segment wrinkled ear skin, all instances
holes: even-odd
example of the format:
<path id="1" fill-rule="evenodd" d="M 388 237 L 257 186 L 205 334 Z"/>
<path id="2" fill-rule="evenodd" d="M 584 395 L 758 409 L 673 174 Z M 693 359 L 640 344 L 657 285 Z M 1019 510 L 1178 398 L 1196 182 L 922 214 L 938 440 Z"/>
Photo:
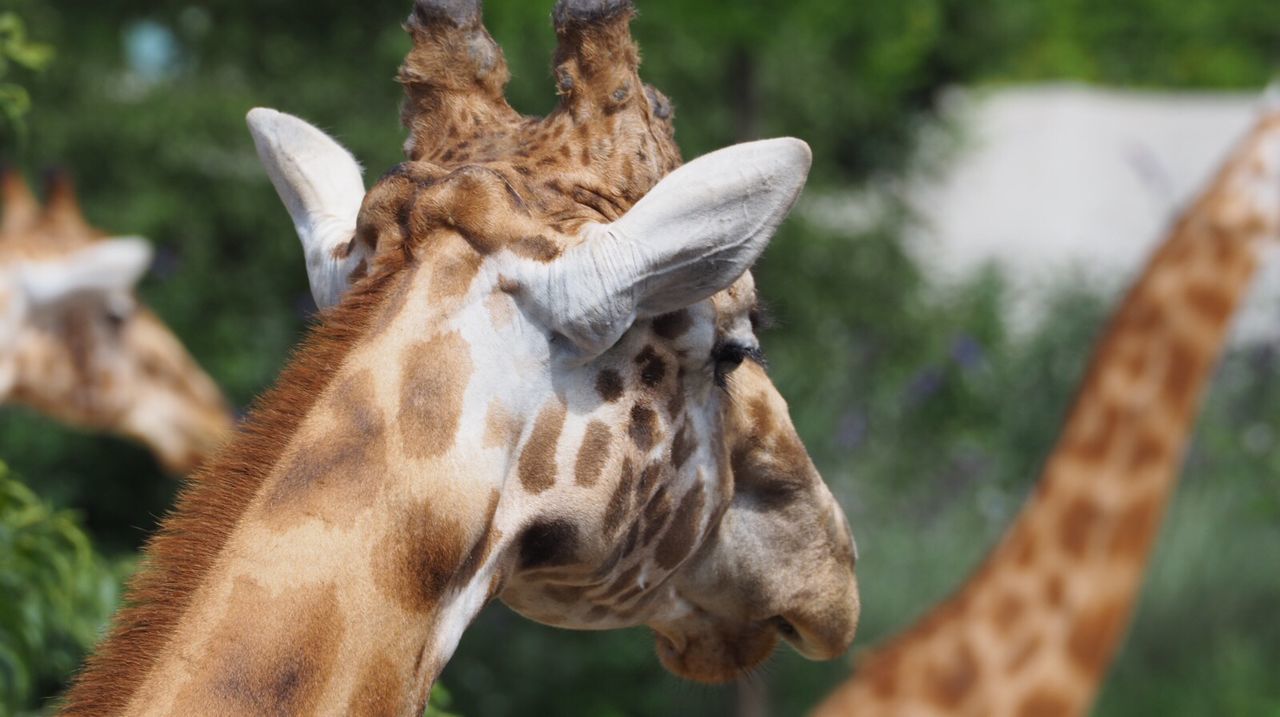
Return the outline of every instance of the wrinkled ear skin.
<path id="1" fill-rule="evenodd" d="M 799 198 L 813 159 L 806 143 L 787 138 L 736 145 L 696 159 L 668 175 L 618 221 L 608 225 L 587 225 L 582 241 L 551 264 L 529 268 L 528 282 L 536 288 L 529 296 L 532 311 L 589 358 L 609 349 L 635 320 L 654 317 L 699 303 L 736 282 L 755 262 Z"/>

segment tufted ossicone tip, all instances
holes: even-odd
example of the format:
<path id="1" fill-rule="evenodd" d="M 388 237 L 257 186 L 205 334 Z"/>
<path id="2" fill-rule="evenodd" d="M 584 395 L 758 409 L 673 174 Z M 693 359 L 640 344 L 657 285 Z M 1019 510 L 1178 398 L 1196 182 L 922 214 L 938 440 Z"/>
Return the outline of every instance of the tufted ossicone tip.
<path id="1" fill-rule="evenodd" d="M 518 116 L 505 101 L 504 90 L 510 76 L 502 50 L 483 25 L 480 0 L 416 0 L 406 26 L 413 39 L 413 47 L 400 69 L 398 79 L 405 87 L 407 99 L 402 111 L 402 122 L 412 132 L 405 151 L 410 159 L 437 159 L 452 147 L 490 132 L 493 127 L 518 122 Z"/>
<path id="2" fill-rule="evenodd" d="M 553 19 L 557 28 L 562 28 L 571 24 L 585 24 L 608 21 L 623 13 L 629 14 L 634 11 L 633 3 L 629 0 L 559 0 L 553 11 Z"/>
<path id="3" fill-rule="evenodd" d="M 413 18 L 423 25 L 427 25 L 441 21 L 449 22 L 455 27 L 473 27 L 480 24 L 482 12 L 482 2 L 478 0 L 416 0 L 413 10 Z"/>
<path id="4" fill-rule="evenodd" d="M 45 169 L 43 181 L 45 200 L 42 218 L 44 222 L 60 226 L 68 231 L 79 230 L 88 230 L 88 225 L 83 215 L 75 189 L 74 182 L 69 172 L 61 166 Z"/>
<path id="5" fill-rule="evenodd" d="M 39 212 L 39 205 L 22 175 L 15 167 L 6 162 L 0 169 L 0 236 L 24 230 L 34 223 Z"/>

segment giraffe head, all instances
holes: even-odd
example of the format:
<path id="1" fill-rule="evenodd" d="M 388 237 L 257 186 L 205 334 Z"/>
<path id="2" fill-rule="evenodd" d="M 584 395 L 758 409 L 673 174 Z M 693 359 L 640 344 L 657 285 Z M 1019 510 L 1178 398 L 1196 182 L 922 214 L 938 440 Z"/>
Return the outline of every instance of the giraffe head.
<path id="1" fill-rule="evenodd" d="M 158 318 L 138 302 L 132 289 L 149 265 L 151 250 L 145 241 L 135 238 L 110 238 L 86 224 L 67 178 L 51 174 L 44 208 L 40 207 L 20 176 L 10 170 L 3 175 L 3 224 L 0 228 L 0 401 L 24 405 L 71 425 L 123 435 L 146 444 L 169 472 L 188 473 L 230 433 L 230 412 L 218 389 Z"/>
<path id="2" fill-rule="evenodd" d="M 493 490 L 484 550 L 502 551 L 492 590 L 517 612 L 546 624 L 587 630 L 650 625 L 664 666 L 681 676 L 711 682 L 729 680 L 768 657 L 781 638 L 811 658 L 831 658 L 845 651 L 853 637 L 859 612 L 851 531 L 793 428 L 784 402 L 764 371 L 755 331 L 756 291 L 749 270 L 793 205 L 805 181 L 812 157 L 804 142 L 784 138 L 729 147 L 680 166 L 668 100 L 638 77 L 638 54 L 627 29 L 634 10 L 626 0 L 562 0 L 556 7 L 558 108 L 545 118 L 522 118 L 502 97 L 508 75 L 502 52 L 484 28 L 476 0 L 418 0 L 407 23 L 415 44 L 401 69 L 408 161 L 387 172 L 366 195 L 358 164 L 336 142 L 303 121 L 268 109 L 250 112 L 249 124 L 264 163 L 302 238 L 313 292 L 320 306 L 361 302 L 377 313 L 365 345 L 392 331 L 410 347 L 396 356 L 374 352 L 375 371 L 403 375 L 392 414 L 409 460 L 449 459 L 454 472 Z"/>

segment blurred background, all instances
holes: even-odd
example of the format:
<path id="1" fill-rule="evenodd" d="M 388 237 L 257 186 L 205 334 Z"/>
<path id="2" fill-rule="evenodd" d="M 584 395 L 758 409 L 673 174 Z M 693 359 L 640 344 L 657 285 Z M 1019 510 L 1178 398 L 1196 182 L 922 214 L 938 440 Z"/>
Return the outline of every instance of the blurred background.
<path id="1" fill-rule="evenodd" d="M 1280 69 L 1280 4 L 1270 0 L 874 0 L 853 4 L 831 0 L 641 1 L 634 32 L 646 57 L 642 75 L 672 97 L 686 158 L 743 139 L 794 134 L 813 145 L 817 162 L 806 198 L 756 271 L 778 325 L 763 338 L 775 378 L 815 459 L 847 510 L 859 542 L 864 611 L 856 652 L 893 633 L 956 586 L 1016 513 L 1049 447 L 1106 311 L 1171 217 L 1250 122 L 1255 100 Z M 73 171 L 90 221 L 111 232 L 146 235 L 157 244 L 157 259 L 140 292 L 239 407 L 272 382 L 313 311 L 296 236 L 255 155 L 242 117 L 262 104 L 304 116 L 339 137 L 376 177 L 400 159 L 399 88 L 392 78 L 409 42 L 400 27 L 410 0 L 203 2 L 0 0 L 0 155 L 34 178 L 55 164 Z M 1280 445 L 1280 293 L 1261 288 L 1216 380 L 1129 639 L 1096 709 L 1102 715 L 1280 714 Z M 58 692 L 118 601 L 119 584 L 176 489 L 143 448 L 62 428 L 27 411 L 0 407 L 0 574 L 0 711 L 27 713 Z M 782 653 L 743 685 L 713 688 L 684 684 L 660 670 L 647 630 L 602 634 L 570 633 L 530 624 L 497 604 L 485 612 L 444 674 L 449 710 L 464 715 L 796 715 L 848 674 L 851 659 L 819 666 Z M 521 112 L 543 114 L 553 106 L 551 1 L 488 0 L 488 26 L 506 51 L 514 76 L 508 95 Z"/>

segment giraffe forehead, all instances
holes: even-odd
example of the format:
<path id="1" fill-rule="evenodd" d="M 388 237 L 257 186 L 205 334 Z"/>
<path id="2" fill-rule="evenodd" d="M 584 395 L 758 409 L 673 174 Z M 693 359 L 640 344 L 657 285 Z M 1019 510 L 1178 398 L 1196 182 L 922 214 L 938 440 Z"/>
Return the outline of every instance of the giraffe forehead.
<path id="1" fill-rule="evenodd" d="M 387 173 L 366 196 L 358 220 L 356 240 L 372 247 L 380 255 L 406 252 L 430 262 L 451 262 L 451 273 L 474 273 L 479 260 L 504 249 L 539 262 L 551 262 L 576 241 L 576 225 L 565 220 L 572 214 L 563 201 L 551 202 L 531 189 L 528 182 L 506 164 L 469 165 L 449 170 L 424 161 L 405 162 Z M 469 252 L 461 254 L 455 248 L 441 253 L 437 247 L 457 245 L 442 238 L 451 235 L 460 239 Z"/>

